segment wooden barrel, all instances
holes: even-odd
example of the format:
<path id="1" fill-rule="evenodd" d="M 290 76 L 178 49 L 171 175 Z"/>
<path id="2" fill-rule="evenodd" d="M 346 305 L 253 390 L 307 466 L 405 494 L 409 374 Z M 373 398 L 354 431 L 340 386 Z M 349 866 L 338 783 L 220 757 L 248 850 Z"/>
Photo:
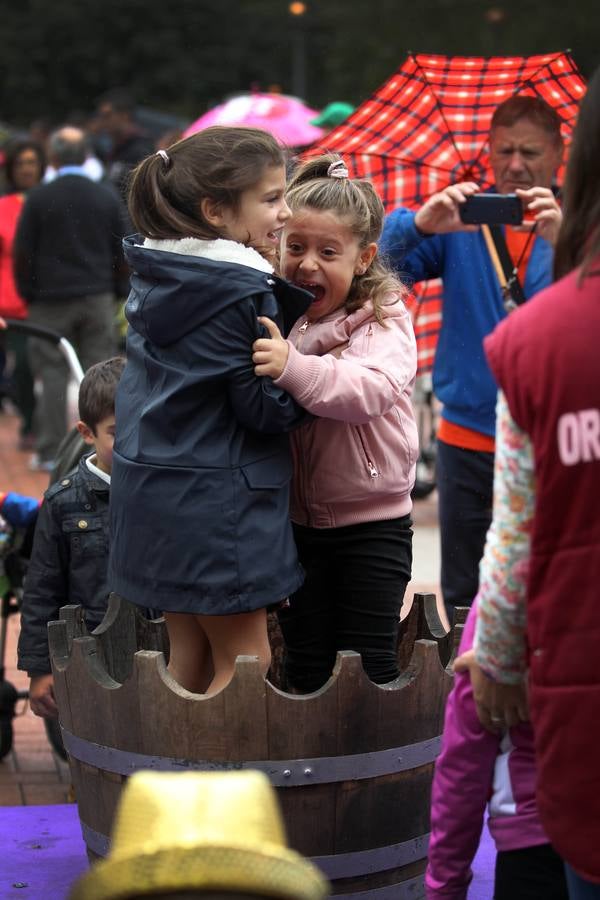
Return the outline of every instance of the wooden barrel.
<path id="1" fill-rule="evenodd" d="M 417 594 L 411 613 L 403 623 L 398 659 L 409 661 L 399 679 L 385 687 L 373 684 L 364 673 L 358 653 L 340 652 L 331 678 L 321 690 L 306 696 L 289 695 L 262 677 L 256 657 L 239 657 L 232 682 L 212 698 L 189 693 L 173 681 L 166 669 L 164 653 L 158 647 L 167 645 L 163 622 L 146 623 L 132 607 L 113 596 L 106 619 L 92 637 L 86 634 L 78 608 L 65 607 L 62 620 L 49 626 L 56 694 L 84 838 L 91 858 L 105 856 L 122 783 L 133 771 L 146 768 L 171 771 L 261 769 L 277 789 L 291 846 L 314 861 L 332 882 L 332 897 L 381 900 L 422 897 L 428 839 L 430 794 L 434 760 L 439 749 L 445 700 L 453 679 L 445 667 L 458 640 L 458 628 L 447 634 L 434 619 L 435 598 Z"/>

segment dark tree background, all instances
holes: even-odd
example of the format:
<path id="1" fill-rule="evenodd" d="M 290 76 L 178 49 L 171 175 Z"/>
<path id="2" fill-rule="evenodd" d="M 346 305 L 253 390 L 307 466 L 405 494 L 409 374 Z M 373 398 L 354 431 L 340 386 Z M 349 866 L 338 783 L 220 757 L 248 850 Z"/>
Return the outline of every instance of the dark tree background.
<path id="1" fill-rule="evenodd" d="M 0 0 L 0 119 L 20 126 L 45 115 L 57 120 L 74 111 L 92 112 L 98 96 L 109 87 L 128 86 L 140 104 L 169 111 L 191 120 L 228 95 L 257 86 L 264 90 L 275 84 L 291 94 L 304 84 L 305 99 L 317 109 L 333 98 L 359 104 L 400 66 L 408 49 L 420 52 L 492 55 L 524 55 L 570 48 L 580 68 L 587 76 L 600 61 L 600 12 L 598 0 L 553 0 L 543 5 L 537 0 L 354 0 L 308 0 L 304 16 L 291 16 L 287 0 L 31 0 Z"/>

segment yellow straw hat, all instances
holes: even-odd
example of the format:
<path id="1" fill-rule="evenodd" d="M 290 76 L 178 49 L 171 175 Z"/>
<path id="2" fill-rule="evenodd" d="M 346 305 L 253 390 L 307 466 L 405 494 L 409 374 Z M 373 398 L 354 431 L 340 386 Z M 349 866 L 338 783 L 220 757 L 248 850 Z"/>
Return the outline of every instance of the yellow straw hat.
<path id="1" fill-rule="evenodd" d="M 96 864 L 74 885 L 69 900 L 112 900 L 161 892 L 195 890 L 216 890 L 246 893 L 289 900 L 324 900 L 330 890 L 327 881 L 314 865 L 286 846 L 284 827 L 274 791 L 265 775 L 257 771 L 218 773 L 161 773 L 141 771 L 131 777 L 124 789 L 114 825 L 109 856 Z"/>

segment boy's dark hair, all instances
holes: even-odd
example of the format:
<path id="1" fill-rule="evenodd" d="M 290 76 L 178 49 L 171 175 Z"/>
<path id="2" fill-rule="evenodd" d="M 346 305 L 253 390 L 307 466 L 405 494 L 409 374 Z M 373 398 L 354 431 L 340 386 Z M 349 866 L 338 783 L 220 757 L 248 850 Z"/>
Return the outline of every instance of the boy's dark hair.
<path id="1" fill-rule="evenodd" d="M 125 359 L 121 357 L 114 357 L 91 366 L 87 371 L 80 385 L 78 403 L 80 420 L 86 424 L 95 435 L 98 423 L 108 416 L 114 414 L 116 389 L 125 365 Z"/>
<path id="2" fill-rule="evenodd" d="M 546 132 L 551 137 L 557 146 L 562 146 L 563 142 L 561 131 L 561 119 L 557 112 L 545 101 L 541 97 L 526 95 L 516 95 L 509 98 L 497 107 L 492 117 L 490 131 L 497 127 L 511 127 L 521 120 L 527 120 Z"/>
<path id="3" fill-rule="evenodd" d="M 284 150 L 272 135 L 259 129 L 244 127 L 212 126 L 177 142 L 168 148 L 164 157 L 154 154 L 142 161 L 134 171 L 130 185 L 128 206 L 131 219 L 135 227 L 145 238 L 172 239 L 191 237 L 210 240 L 226 236 L 204 220 L 200 206 L 202 199 L 208 198 L 234 211 L 238 211 L 242 193 L 256 185 L 268 167 L 285 165 Z"/>

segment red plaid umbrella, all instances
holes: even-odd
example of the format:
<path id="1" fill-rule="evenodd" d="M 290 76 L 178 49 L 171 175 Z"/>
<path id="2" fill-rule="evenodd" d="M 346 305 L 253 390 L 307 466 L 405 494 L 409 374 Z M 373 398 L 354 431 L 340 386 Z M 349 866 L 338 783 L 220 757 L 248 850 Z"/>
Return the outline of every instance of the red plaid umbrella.
<path id="1" fill-rule="evenodd" d="M 489 166 L 487 142 L 492 114 L 499 104 L 514 94 L 539 96 L 550 104 L 561 117 L 563 138 L 569 143 L 580 101 L 585 91 L 585 83 L 569 53 L 557 53 L 527 57 L 452 57 L 411 53 L 400 69 L 341 125 L 327 135 L 327 140 L 309 152 L 326 150 L 342 153 L 352 176 L 369 178 L 377 189 L 388 212 L 400 205 L 416 209 L 432 194 L 457 181 L 474 180 L 484 189 L 491 186 L 493 177 Z M 425 288 L 420 287 L 413 300 L 413 314 L 419 350 L 419 371 L 431 370 L 441 319 L 441 291 L 439 282 L 431 282 Z"/>

